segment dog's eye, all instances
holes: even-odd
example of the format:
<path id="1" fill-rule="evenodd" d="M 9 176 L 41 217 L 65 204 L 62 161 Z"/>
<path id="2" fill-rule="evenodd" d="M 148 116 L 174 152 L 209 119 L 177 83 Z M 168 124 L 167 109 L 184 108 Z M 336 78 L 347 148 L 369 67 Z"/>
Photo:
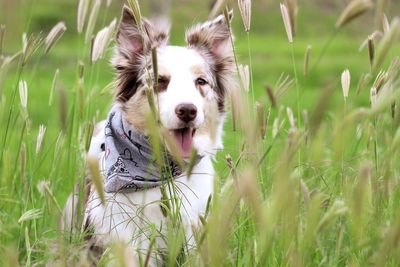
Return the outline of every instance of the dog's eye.
<path id="1" fill-rule="evenodd" d="M 205 79 L 201 78 L 197 78 L 196 80 L 196 84 L 202 86 L 203 86 L 207 84 L 207 81 Z"/>
<path id="2" fill-rule="evenodd" d="M 163 77 L 159 77 L 158 79 L 158 83 L 166 83 L 167 81 L 167 79 Z"/>
<path id="3" fill-rule="evenodd" d="M 159 92 L 164 91 L 167 89 L 169 82 L 169 80 L 167 78 L 163 77 L 159 77 L 157 82 L 158 84 L 158 90 Z"/>

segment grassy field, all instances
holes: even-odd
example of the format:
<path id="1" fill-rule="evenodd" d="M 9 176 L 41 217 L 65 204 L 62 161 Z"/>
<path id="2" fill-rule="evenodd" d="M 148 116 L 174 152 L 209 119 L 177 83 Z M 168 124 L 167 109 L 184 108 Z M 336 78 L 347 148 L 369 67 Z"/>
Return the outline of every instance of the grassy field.
<path id="1" fill-rule="evenodd" d="M 375 64 L 387 53 L 380 64 L 372 71 L 367 48 L 359 51 L 360 44 L 376 30 L 377 6 L 387 1 L 380 1 L 365 14 L 339 29 L 335 29 L 335 23 L 348 1 L 299 1 L 295 41 L 289 45 L 283 24 L 278 1 L 253 1 L 250 33 L 246 35 L 235 0 L 233 7 L 235 15 L 232 26 L 238 64 L 249 64 L 253 78 L 249 94 L 242 92 L 244 101 L 238 101 L 235 108 L 241 110 L 235 132 L 230 111 L 225 128 L 225 150 L 219 153 L 215 164 L 218 172 L 216 193 L 212 202 L 211 214 L 199 238 L 197 251 L 180 257 L 173 249 L 183 243 L 179 238 L 169 240 L 171 249 L 167 259 L 169 265 L 250 266 L 400 266 L 400 129 L 400 111 L 397 104 L 400 94 L 400 48 L 398 35 L 389 46 L 388 39 L 400 30 L 400 21 L 393 19 L 400 14 L 400 4 L 393 0 L 385 9 L 389 22 L 395 21 L 381 41 L 375 41 Z M 85 176 L 85 153 L 91 126 L 106 116 L 112 100 L 113 71 L 109 65 L 112 43 L 104 59 L 90 63 L 90 42 L 85 42 L 86 23 L 82 34 L 77 33 L 76 18 L 78 1 L 23 0 L 19 1 L 0 0 L 0 24 L 5 24 L 4 45 L 0 42 L 0 194 L 0 266 L 59 264 L 71 266 L 88 264 L 83 237 L 65 238 L 58 228 L 61 210 L 74 185 Z M 210 11 L 208 1 L 172 0 L 171 4 L 172 28 L 170 43 L 184 45 L 184 29 L 193 23 L 206 20 Z M 114 0 L 109 7 L 102 1 L 92 36 L 119 16 L 123 2 Z M 41 32 L 43 38 L 60 21 L 64 20 L 67 30 L 46 55 L 43 44 L 36 50 L 32 42 Z M 343 98 L 341 75 L 346 68 L 351 74 L 349 97 Z M 27 107 L 21 106 L 19 86 L 21 80 L 26 81 L 28 96 Z M 107 252 L 101 262 L 105 265 L 123 249 L 117 247 Z M 304 75 L 304 57 L 308 45 L 312 46 L 308 74 Z M 276 104 L 272 106 L 265 87 L 271 87 Z M 139 1 L 144 15 L 149 13 L 147 1 Z M 45 129 L 42 141 L 38 142 L 39 129 Z M 25 48 L 21 39 L 25 31 L 28 40 Z M 364 83 L 358 83 L 367 73 L 370 78 Z M 260 129 L 265 129 L 265 138 L 260 138 Z M 289 77 L 283 85 L 280 77 Z M 182 230 L 178 227 L 170 232 Z"/>

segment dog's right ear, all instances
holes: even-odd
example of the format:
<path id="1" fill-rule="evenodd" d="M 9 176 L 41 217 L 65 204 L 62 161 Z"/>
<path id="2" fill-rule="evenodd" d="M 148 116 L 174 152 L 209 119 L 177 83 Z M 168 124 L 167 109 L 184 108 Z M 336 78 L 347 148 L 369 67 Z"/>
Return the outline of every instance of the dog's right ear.
<path id="1" fill-rule="evenodd" d="M 116 36 L 116 52 L 111 62 L 117 72 L 117 100 L 124 102 L 128 100 L 136 91 L 137 87 L 137 80 L 140 69 L 143 69 L 143 65 L 144 57 L 150 53 L 151 49 L 162 46 L 167 44 L 168 38 L 169 24 L 154 24 L 142 17 L 140 26 L 133 16 L 132 10 L 128 6 L 124 5 L 122 12 L 121 21 Z"/>
<path id="2" fill-rule="evenodd" d="M 141 25 L 138 24 L 133 15 L 132 10 L 128 6 L 124 5 L 122 13 L 121 21 L 119 27 L 116 38 L 118 48 L 121 52 L 135 55 L 142 54 L 149 52 L 152 48 L 160 46 L 167 44 L 168 38 L 169 25 L 162 25 L 161 23 L 155 24 L 151 22 L 144 18 L 141 19 Z"/>
<path id="3" fill-rule="evenodd" d="M 136 21 L 131 10 L 125 4 L 122 11 L 121 20 L 116 37 L 117 49 L 124 55 L 128 58 L 132 55 L 136 55 L 142 53 L 143 51 L 145 38 L 141 33 L 139 26 Z"/>

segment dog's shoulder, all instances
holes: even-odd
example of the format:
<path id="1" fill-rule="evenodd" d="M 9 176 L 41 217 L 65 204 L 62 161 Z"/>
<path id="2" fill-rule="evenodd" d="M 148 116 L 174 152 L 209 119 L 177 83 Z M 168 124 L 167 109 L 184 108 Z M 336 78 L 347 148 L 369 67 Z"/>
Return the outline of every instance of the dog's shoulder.
<path id="1" fill-rule="evenodd" d="M 84 184 L 78 182 L 75 186 L 73 192 L 69 196 L 65 205 L 61 222 L 61 229 L 67 232 L 72 234 L 76 231 L 80 231 L 82 226 L 82 220 L 81 216 L 77 216 L 82 213 L 82 209 L 85 209 L 91 189 L 91 180 L 90 175 L 86 172 Z M 87 155 L 91 157 L 94 157 L 100 160 L 104 154 L 105 146 L 105 134 L 106 120 L 98 122 L 94 127 L 89 149 Z M 85 221 L 88 218 L 84 218 Z M 83 224 L 87 224 L 84 221 Z"/>

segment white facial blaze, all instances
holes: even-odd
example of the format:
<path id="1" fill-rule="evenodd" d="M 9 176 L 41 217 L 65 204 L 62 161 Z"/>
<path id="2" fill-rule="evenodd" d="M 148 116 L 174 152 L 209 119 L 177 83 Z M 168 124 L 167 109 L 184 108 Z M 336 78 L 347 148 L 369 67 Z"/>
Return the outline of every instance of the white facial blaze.
<path id="1" fill-rule="evenodd" d="M 202 155 L 209 154 L 214 154 L 216 148 L 221 146 L 220 138 L 211 138 L 211 127 L 221 128 L 218 125 L 210 127 L 210 116 L 213 116 L 211 110 L 217 110 L 217 96 L 212 87 L 215 77 L 212 76 L 211 69 L 204 58 L 195 50 L 184 47 L 167 46 L 158 48 L 158 63 L 159 77 L 167 77 L 169 81 L 167 88 L 157 94 L 158 100 L 158 106 L 161 122 L 164 127 L 170 130 L 180 129 L 187 126 L 179 119 L 175 111 L 176 107 L 181 104 L 193 104 L 197 110 L 196 118 L 190 123 L 190 127 L 196 129 L 193 139 L 193 144 L 198 153 Z M 203 79 L 208 83 L 201 86 L 195 84 L 198 77 Z M 217 124 L 223 124 L 223 121 L 218 121 Z M 223 135 L 219 131 L 217 135 Z"/>
<path id="2" fill-rule="evenodd" d="M 206 71 L 207 66 L 205 60 L 193 50 L 182 47 L 167 46 L 169 47 L 160 48 L 158 52 L 159 75 L 165 75 L 170 78 L 167 90 L 164 92 L 159 93 L 159 104 L 160 116 L 163 126 L 169 129 L 175 129 L 180 127 L 181 123 L 175 112 L 175 108 L 180 104 L 192 104 L 196 106 L 197 110 L 197 115 L 193 123 L 195 128 L 199 128 L 204 121 L 204 98 L 196 86 L 195 82 L 199 74 L 194 72 L 194 68 L 199 66 Z M 209 87 L 207 85 L 203 87 Z"/>

